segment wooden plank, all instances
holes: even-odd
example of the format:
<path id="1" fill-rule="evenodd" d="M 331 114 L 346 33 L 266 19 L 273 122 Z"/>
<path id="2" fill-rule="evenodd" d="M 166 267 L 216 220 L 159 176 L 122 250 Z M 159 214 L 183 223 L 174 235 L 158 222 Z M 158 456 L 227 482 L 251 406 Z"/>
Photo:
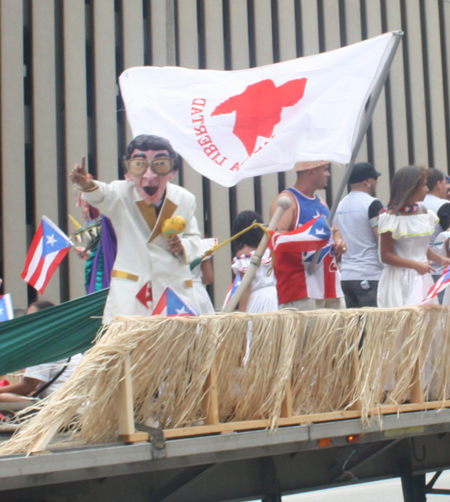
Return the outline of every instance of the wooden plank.
<path id="1" fill-rule="evenodd" d="M 264 429 L 269 427 L 270 423 L 266 418 L 261 420 L 255 420 L 221 423 L 217 425 L 210 425 L 180 428 L 176 429 L 166 429 L 163 431 L 165 439 L 194 436 L 209 434 L 217 434 L 238 431 Z M 362 412 L 356 411 L 339 411 L 298 416 L 294 416 L 289 418 L 280 418 L 277 423 L 278 427 L 334 421 L 345 420 L 360 418 Z M 380 415 L 394 414 L 415 411 L 423 411 L 450 407 L 450 400 L 445 401 L 427 402 L 420 404 L 414 404 L 381 406 L 370 411 L 369 415 L 375 416 Z"/>
<path id="2" fill-rule="evenodd" d="M 88 155 L 88 125 L 87 120 L 86 61 L 85 0 L 74 0 L 64 3 L 63 11 L 64 63 L 65 125 L 65 163 L 68 170 L 81 161 L 82 157 Z M 71 299 L 80 297 L 85 293 L 84 286 L 84 273 L 85 261 L 78 258 L 75 252 L 70 252 L 68 256 L 69 262 L 69 295 Z M 68 214 L 72 215 L 77 221 L 81 222 L 82 218 L 81 210 L 75 206 L 74 198 L 75 192 L 68 176 L 66 178 Z M 76 229 L 69 221 L 68 226 L 68 236 Z"/>
<path id="3" fill-rule="evenodd" d="M 361 395 L 360 394 L 360 382 L 359 378 L 360 367 L 359 348 L 357 342 L 357 336 L 356 333 L 353 342 L 354 349 L 353 350 L 353 359 L 350 378 L 351 380 L 351 385 L 353 385 L 353 382 L 356 382 L 356 387 L 355 391 L 357 396 Z M 359 398 L 348 408 L 351 410 L 361 410 L 362 408 L 361 402 Z"/>
<path id="4" fill-rule="evenodd" d="M 424 403 L 425 401 L 424 385 L 423 374 L 423 366 L 422 359 L 420 356 L 417 362 L 416 362 L 411 380 L 412 384 L 410 391 L 410 399 L 411 403 Z"/>
<path id="5" fill-rule="evenodd" d="M 218 401 L 217 384 L 216 363 L 214 361 L 209 374 L 205 383 L 204 392 L 205 390 L 205 397 L 203 403 L 205 414 L 205 418 L 204 422 L 206 426 L 214 426 L 219 424 L 219 416 Z"/>
<path id="6" fill-rule="evenodd" d="M 118 386 L 117 395 L 118 423 L 119 435 L 125 437 L 130 437 L 135 434 L 134 415 L 134 408 L 132 384 L 131 369 L 131 359 L 129 353 L 124 360 L 122 374 L 122 378 Z"/>
<path id="7" fill-rule="evenodd" d="M 283 418 L 289 418 L 293 416 L 292 398 L 291 383 L 291 378 L 288 378 L 286 385 L 285 397 L 282 403 L 280 415 Z"/>
<path id="8" fill-rule="evenodd" d="M 12 295 L 14 307 L 26 310 L 27 305 L 27 290 L 26 283 L 19 278 L 25 261 L 27 249 L 25 218 L 25 160 L 24 149 L 25 139 L 24 72 L 32 69 L 24 67 L 23 44 L 23 2 L 12 2 L 8 0 L 0 0 L 0 74 L 8 77 L 2 79 L 0 87 L 0 121 L 1 139 L 0 158 L 2 183 L 1 206 L 3 242 L 8 244 L 3 246 L 3 292 L 8 292 Z"/>
<path id="9" fill-rule="evenodd" d="M 144 432 L 135 432 L 137 433 L 129 434 L 120 434 L 119 437 L 119 441 L 120 441 L 127 444 L 133 444 L 139 442 L 144 442 L 149 441 L 149 434 Z"/>
<path id="10" fill-rule="evenodd" d="M 104 0 L 93 2 L 93 11 L 94 33 L 93 39 L 94 45 L 95 117 L 96 147 L 96 156 L 98 179 L 105 182 L 110 182 L 118 178 L 117 118 L 116 113 L 116 101 L 117 91 L 115 57 L 115 19 L 114 0 Z"/>
<path id="11" fill-rule="evenodd" d="M 41 436 L 33 446 L 30 452 L 33 455 L 37 455 L 45 452 L 47 446 L 53 437 L 55 436 L 62 425 L 63 421 L 60 419 L 53 423 L 49 430 L 45 434 Z"/>

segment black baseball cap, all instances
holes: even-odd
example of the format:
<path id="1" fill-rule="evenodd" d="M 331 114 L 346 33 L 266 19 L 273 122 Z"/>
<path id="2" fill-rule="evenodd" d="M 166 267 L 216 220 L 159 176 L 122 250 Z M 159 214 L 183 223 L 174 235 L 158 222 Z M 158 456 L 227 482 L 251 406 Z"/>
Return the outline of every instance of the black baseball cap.
<path id="1" fill-rule="evenodd" d="M 370 178 L 374 178 L 376 179 L 382 174 L 375 170 L 375 169 L 370 163 L 366 162 L 359 162 L 361 163 L 356 163 L 353 167 L 351 174 L 349 178 L 349 183 L 352 184 L 361 182 Z"/>

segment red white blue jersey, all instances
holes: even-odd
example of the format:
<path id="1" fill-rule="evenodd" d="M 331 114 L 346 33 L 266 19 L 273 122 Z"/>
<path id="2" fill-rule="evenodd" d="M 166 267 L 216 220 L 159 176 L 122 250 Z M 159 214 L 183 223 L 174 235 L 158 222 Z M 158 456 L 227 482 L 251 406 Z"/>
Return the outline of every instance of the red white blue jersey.
<path id="1" fill-rule="evenodd" d="M 274 267 L 277 285 L 279 304 L 283 304 L 304 298 L 327 299 L 343 297 L 340 281 L 340 274 L 337 267 L 331 240 L 321 251 L 319 260 L 313 274 L 308 274 L 307 269 L 316 251 L 298 253 L 286 252 L 277 255 Z M 320 215 L 329 216 L 329 210 L 317 195 L 312 198 L 307 197 L 293 187 L 285 190 L 295 199 L 296 208 L 295 219 L 297 228 Z"/>

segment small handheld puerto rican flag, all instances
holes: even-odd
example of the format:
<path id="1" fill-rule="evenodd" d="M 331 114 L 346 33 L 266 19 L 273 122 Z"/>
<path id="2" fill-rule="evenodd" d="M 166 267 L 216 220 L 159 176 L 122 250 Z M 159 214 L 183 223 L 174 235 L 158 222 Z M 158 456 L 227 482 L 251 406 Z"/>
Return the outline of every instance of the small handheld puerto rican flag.
<path id="1" fill-rule="evenodd" d="M 174 316 L 199 316 L 198 312 L 191 306 L 187 304 L 169 287 L 167 287 L 157 304 L 154 310 L 152 315 L 161 315 L 169 317 Z"/>
<path id="2" fill-rule="evenodd" d="M 67 236 L 47 217 L 43 216 L 40 224 L 34 236 L 26 258 L 24 269 L 21 275 L 22 278 L 42 294 L 51 277 L 70 249 L 73 245 Z"/>
<path id="3" fill-rule="evenodd" d="M 321 215 L 309 221 L 293 231 L 283 233 L 279 232 L 273 232 L 269 242 L 268 247 L 276 253 L 279 251 L 294 253 L 313 251 L 323 248 L 329 241 L 331 234 L 329 226 L 325 218 Z"/>
<path id="4" fill-rule="evenodd" d="M 242 279 L 242 278 L 241 274 L 237 274 L 239 275 L 236 275 L 234 280 L 227 293 L 224 302 L 223 307 L 225 307 L 238 288 L 241 283 Z"/>
<path id="5" fill-rule="evenodd" d="M 450 285 L 450 265 L 445 268 L 443 273 L 441 276 L 434 284 L 430 289 L 427 296 L 422 300 L 422 304 L 434 298 L 442 291 L 448 286 Z"/>
<path id="6" fill-rule="evenodd" d="M 0 322 L 6 321 L 14 318 L 14 314 L 12 304 L 11 298 L 10 294 L 6 294 L 1 296 L 0 297 Z"/>

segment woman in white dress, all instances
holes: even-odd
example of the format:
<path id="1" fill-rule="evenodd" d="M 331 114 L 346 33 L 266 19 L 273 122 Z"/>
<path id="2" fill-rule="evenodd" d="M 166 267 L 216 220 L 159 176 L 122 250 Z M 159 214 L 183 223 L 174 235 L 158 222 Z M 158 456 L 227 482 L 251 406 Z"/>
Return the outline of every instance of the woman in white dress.
<path id="1" fill-rule="evenodd" d="M 430 260 L 446 266 L 450 260 L 438 254 L 429 247 L 429 240 L 435 229 L 435 225 L 439 220 L 436 214 L 420 204 L 428 191 L 426 184 L 427 175 L 425 167 L 407 166 L 399 170 L 394 176 L 391 186 L 391 195 L 387 210 L 379 216 L 378 230 L 380 237 L 380 243 L 379 247 L 380 259 L 385 265 L 379 284 L 377 302 L 379 307 L 397 307 L 418 304 L 424 299 L 433 283 L 431 274 L 434 270 L 430 263 Z"/>
<path id="2" fill-rule="evenodd" d="M 278 302 L 276 286 L 276 280 L 272 269 L 272 259 L 270 250 L 266 249 L 261 261 L 261 264 L 256 273 L 249 287 L 242 297 L 239 303 L 238 310 L 250 313 L 257 313 L 278 310 Z M 263 235 L 263 230 L 257 227 L 255 227 L 238 238 L 233 243 L 233 249 L 236 253 L 232 263 L 232 269 L 235 275 L 244 275 L 256 250 Z M 236 234 L 256 221 L 262 224 L 262 218 L 258 213 L 251 211 L 242 211 L 237 217 L 232 228 L 232 235 Z"/>

